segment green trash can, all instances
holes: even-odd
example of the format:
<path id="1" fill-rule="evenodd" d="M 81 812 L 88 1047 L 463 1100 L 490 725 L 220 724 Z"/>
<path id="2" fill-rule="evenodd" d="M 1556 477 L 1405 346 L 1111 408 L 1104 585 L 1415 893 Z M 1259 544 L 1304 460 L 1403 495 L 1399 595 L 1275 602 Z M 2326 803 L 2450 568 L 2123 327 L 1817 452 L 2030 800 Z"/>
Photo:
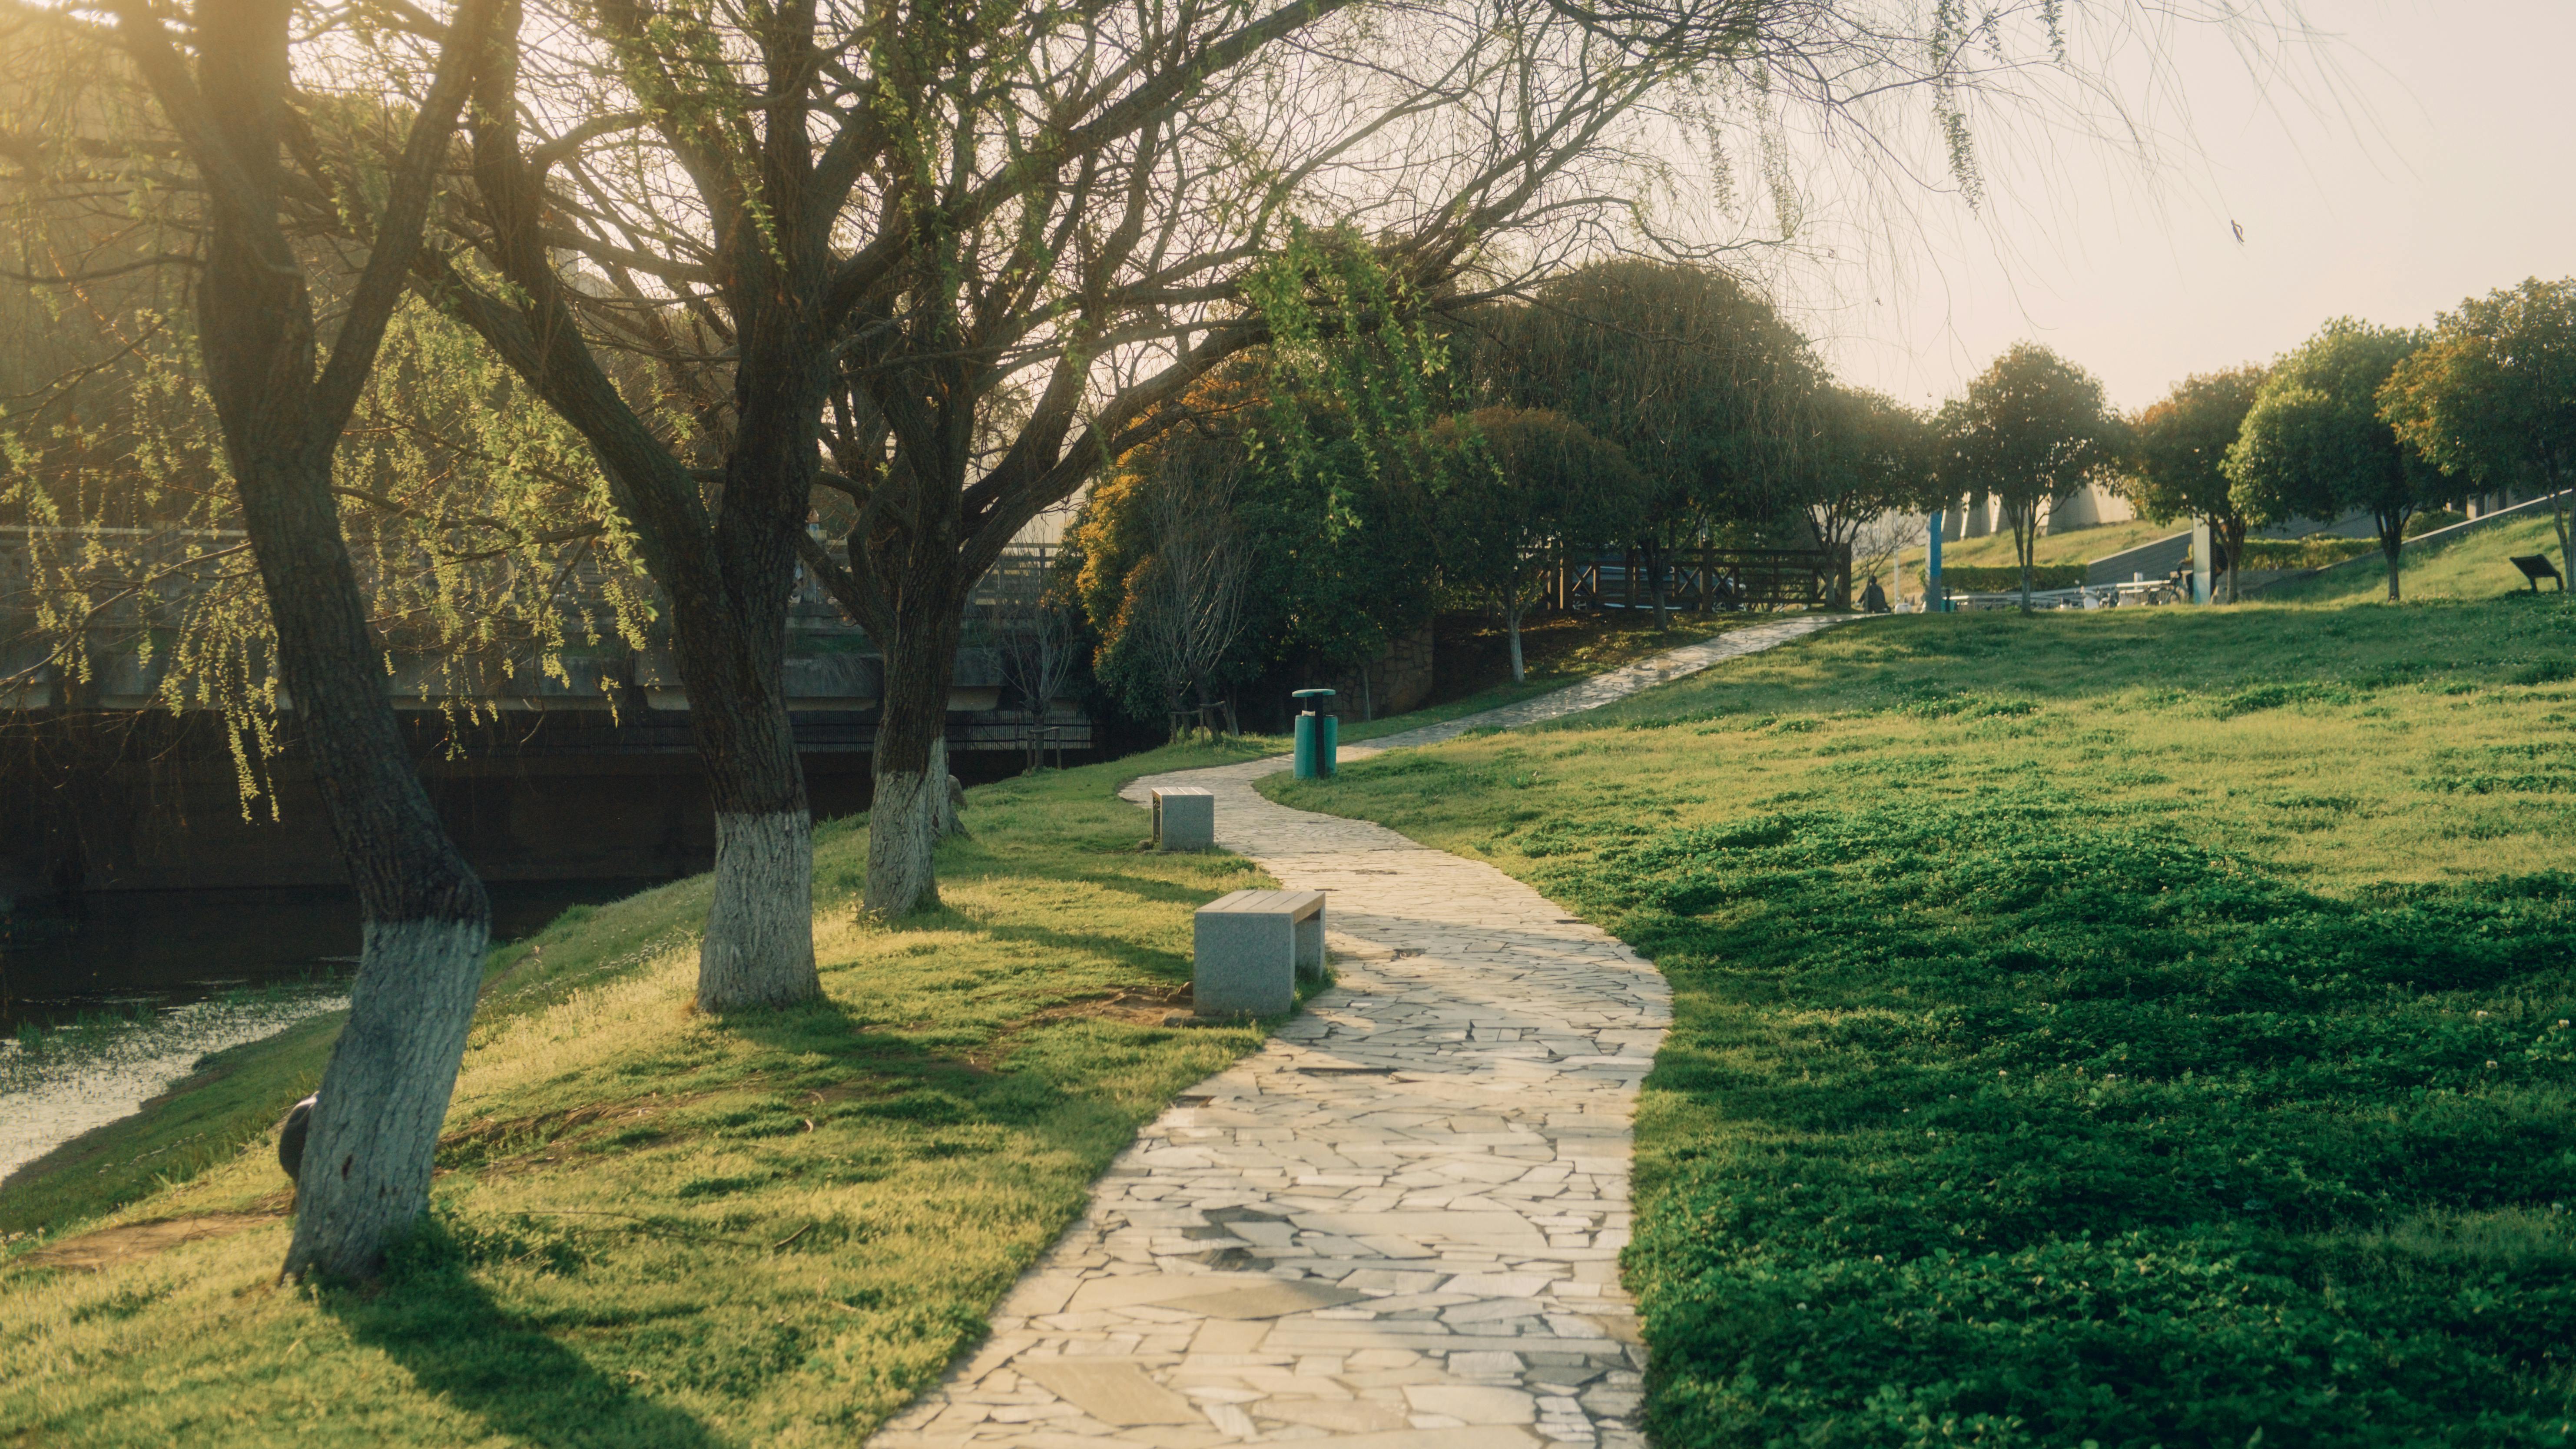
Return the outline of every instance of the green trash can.
<path id="1" fill-rule="evenodd" d="M 1292 697 L 1305 705 L 1295 719 L 1293 764 L 1295 779 L 1330 778 L 1336 771 L 1338 717 L 1326 711 L 1326 703 L 1336 695 L 1332 689 L 1306 689 L 1292 692 Z"/>

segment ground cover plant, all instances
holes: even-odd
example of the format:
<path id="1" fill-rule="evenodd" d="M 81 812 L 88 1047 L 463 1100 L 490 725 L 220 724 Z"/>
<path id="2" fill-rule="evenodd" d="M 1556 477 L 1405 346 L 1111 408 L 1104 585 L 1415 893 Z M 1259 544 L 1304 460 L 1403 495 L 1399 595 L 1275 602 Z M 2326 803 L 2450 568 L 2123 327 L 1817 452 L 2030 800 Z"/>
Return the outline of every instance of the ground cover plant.
<path id="1" fill-rule="evenodd" d="M 694 928 L 708 908 L 705 877 L 568 915 L 544 933 L 496 954 L 439 1157 L 431 1230 L 402 1252 L 379 1291 L 278 1289 L 288 1201 L 264 1129 L 317 1075 L 332 1020 L 224 1055 L 165 1107 L 96 1135 L 0 1196 L 10 1236 L 0 1260 L 0 1444 L 543 1444 L 855 1443 L 981 1334 L 987 1307 L 1079 1209 L 1091 1178 L 1172 1095 L 1258 1043 L 1257 1028 L 1164 1029 L 1163 1016 L 1186 1001 L 1191 911 L 1259 876 L 1239 857 L 1140 853 L 1144 816 L 1112 791 L 1136 773 L 1239 759 L 1267 742 L 1188 748 L 971 791 L 968 838 L 943 846 L 943 908 L 887 927 L 855 916 L 866 834 L 856 821 L 824 826 L 817 842 L 816 935 L 826 999 L 805 1009 L 724 1021 L 693 1014 Z"/>
<path id="2" fill-rule="evenodd" d="M 2576 1319 L 2576 978 L 2576 799 L 2576 609 L 2527 595 L 2459 603 L 1914 616 L 1860 623 L 1550 727 L 1355 763 L 1334 781 L 1272 784 L 1286 802 L 1381 820 L 1425 842 L 1487 858 L 1638 945 L 1675 985 L 1675 1024 L 1639 1103 L 1637 1236 L 1624 1261 L 1653 1357 L 1648 1418 L 1663 1446 L 2564 1444 Z"/>

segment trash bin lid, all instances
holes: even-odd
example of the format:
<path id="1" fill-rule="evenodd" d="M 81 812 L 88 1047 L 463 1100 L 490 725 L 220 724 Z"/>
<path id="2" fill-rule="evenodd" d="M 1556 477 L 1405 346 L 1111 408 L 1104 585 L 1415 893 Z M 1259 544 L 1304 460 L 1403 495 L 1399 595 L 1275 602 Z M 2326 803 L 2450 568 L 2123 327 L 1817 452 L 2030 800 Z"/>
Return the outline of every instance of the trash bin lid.
<path id="1" fill-rule="evenodd" d="M 1292 691 L 1292 698 L 1303 699 L 1323 697 L 1332 697 L 1337 691 L 1327 688 L 1314 688 Z"/>

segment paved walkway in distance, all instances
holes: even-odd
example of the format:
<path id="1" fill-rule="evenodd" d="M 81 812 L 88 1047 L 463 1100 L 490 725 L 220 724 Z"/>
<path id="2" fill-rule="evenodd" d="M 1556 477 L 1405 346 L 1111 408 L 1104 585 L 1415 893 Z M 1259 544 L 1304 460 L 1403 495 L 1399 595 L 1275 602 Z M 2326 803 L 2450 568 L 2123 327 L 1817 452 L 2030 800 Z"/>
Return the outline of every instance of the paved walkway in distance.
<path id="1" fill-rule="evenodd" d="M 1615 1261 L 1626 1240 L 1633 1099 L 1670 1019 L 1666 982 L 1623 945 L 1490 866 L 1430 849 L 1374 824 L 1290 810 L 1259 797 L 1250 782 L 1287 767 L 1277 758 L 1136 781 L 1126 797 L 1182 782 L 1215 791 L 1218 839 L 1293 888 L 1326 890 L 1336 982 L 1256 1053 L 1178 1098 L 1105 1172 L 1084 1215 L 997 1306 L 992 1339 L 871 1441 L 882 1449 L 967 1445 L 1059 1449 L 1295 1442 L 1359 1449 L 1487 1449 L 1554 1444 L 1640 1449 L 1634 1417 L 1645 1359 Z M 1805 616 L 1741 629 L 1524 703 L 1351 747 L 1345 759 L 1562 716 L 1837 623 Z"/>

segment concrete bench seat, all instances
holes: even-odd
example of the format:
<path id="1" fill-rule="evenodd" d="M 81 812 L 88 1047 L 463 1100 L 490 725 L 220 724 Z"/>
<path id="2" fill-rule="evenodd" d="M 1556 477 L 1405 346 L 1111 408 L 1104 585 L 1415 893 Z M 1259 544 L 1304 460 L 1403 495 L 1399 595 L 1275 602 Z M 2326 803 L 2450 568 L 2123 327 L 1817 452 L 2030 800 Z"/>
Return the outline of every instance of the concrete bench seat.
<path id="1" fill-rule="evenodd" d="M 1152 790 L 1151 795 L 1153 838 L 1157 849 L 1167 851 L 1201 851 L 1214 849 L 1214 796 L 1212 791 L 1199 787 L 1172 787 Z"/>
<path id="2" fill-rule="evenodd" d="M 1321 891 L 1239 890 L 1200 908 L 1195 915 L 1193 987 L 1194 1011 L 1199 1017 L 1267 1016 L 1286 1012 L 1293 1005 L 1295 980 L 1300 973 L 1319 977 L 1324 967 L 1325 895 Z"/>

